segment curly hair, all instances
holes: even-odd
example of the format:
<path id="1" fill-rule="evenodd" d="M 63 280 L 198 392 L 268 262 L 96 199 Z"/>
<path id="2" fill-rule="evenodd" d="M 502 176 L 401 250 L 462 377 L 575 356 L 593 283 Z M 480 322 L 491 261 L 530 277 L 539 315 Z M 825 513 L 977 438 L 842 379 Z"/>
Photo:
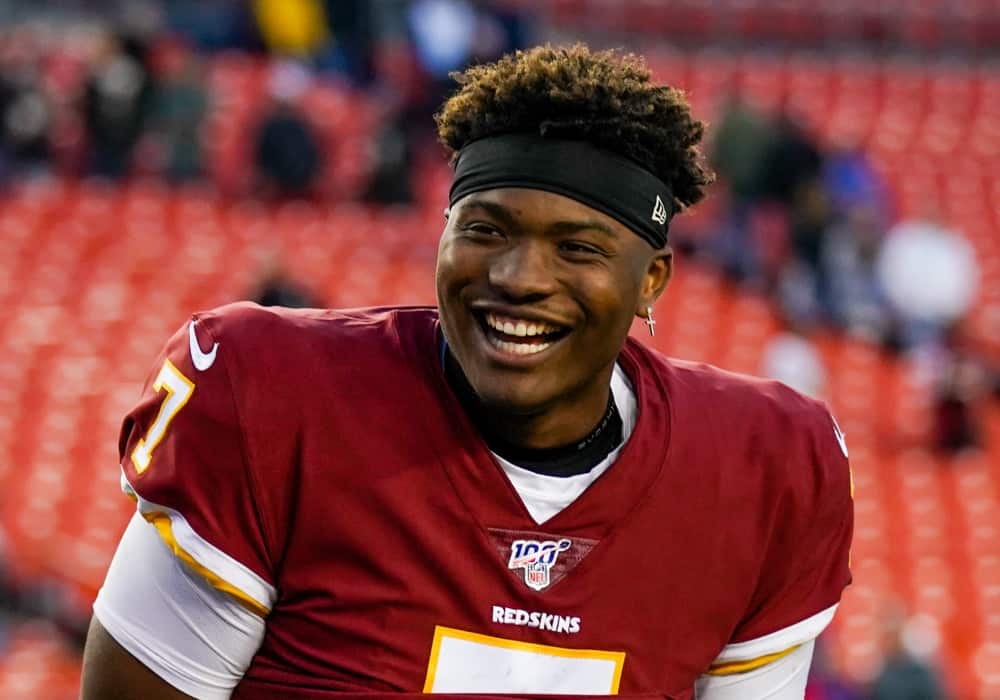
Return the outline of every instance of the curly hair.
<path id="1" fill-rule="evenodd" d="M 460 86 L 435 116 L 439 138 L 451 153 L 453 162 L 464 145 L 484 137 L 509 133 L 533 133 L 579 139 L 628 157 L 661 179 L 671 188 L 677 211 L 702 200 L 705 188 L 715 177 L 703 163 L 698 147 L 706 125 L 693 118 L 683 91 L 654 83 L 642 57 L 610 51 L 593 52 L 583 44 L 562 48 L 547 45 L 508 55 L 494 63 L 474 66 L 452 76 Z"/>

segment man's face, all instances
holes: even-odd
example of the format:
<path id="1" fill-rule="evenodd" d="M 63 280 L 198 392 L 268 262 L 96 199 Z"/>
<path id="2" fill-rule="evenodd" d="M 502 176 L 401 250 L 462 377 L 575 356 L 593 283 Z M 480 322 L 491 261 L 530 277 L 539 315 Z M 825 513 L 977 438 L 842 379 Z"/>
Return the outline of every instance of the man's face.
<path id="1" fill-rule="evenodd" d="M 573 199 L 536 189 L 500 188 L 468 195 L 453 207 L 439 245 L 436 282 L 442 327 L 451 350 L 480 399 L 489 406 L 526 416 L 606 396 L 614 363 L 636 314 L 654 301 L 668 281 L 671 268 L 670 251 L 658 251 L 615 220 Z"/>

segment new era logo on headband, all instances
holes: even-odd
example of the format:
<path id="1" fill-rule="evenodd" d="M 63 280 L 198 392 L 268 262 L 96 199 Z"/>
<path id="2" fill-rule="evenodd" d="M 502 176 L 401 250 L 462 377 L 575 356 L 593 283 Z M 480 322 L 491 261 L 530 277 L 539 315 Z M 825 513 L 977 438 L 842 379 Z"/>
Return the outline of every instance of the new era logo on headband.
<path id="1" fill-rule="evenodd" d="M 657 196 L 651 218 L 652 220 L 662 225 L 666 224 L 667 218 L 667 212 L 664 203 L 658 194 Z"/>

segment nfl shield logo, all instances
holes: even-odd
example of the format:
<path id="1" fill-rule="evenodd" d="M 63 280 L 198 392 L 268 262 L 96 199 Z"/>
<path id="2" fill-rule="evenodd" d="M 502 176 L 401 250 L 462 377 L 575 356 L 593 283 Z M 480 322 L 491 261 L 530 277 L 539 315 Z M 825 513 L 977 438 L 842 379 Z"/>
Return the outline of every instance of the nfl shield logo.
<path id="1" fill-rule="evenodd" d="M 508 567 L 512 569 L 522 568 L 524 572 L 524 580 L 526 585 L 538 592 L 551 584 L 551 571 L 560 553 L 569 549 L 572 545 L 571 540 L 565 538 L 558 540 L 541 541 L 533 540 L 516 540 L 512 543 Z"/>

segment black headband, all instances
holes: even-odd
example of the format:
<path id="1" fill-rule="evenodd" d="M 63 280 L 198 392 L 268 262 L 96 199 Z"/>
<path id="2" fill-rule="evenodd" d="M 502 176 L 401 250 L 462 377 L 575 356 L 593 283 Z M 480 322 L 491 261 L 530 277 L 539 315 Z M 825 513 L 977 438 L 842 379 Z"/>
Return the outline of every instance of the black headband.
<path id="1" fill-rule="evenodd" d="M 480 139 L 465 146 L 460 152 L 449 197 L 450 206 L 469 193 L 502 187 L 520 187 L 544 190 L 572 198 L 617 220 L 659 250 L 666 244 L 668 223 L 673 214 L 673 199 L 669 188 L 659 179 L 633 161 L 579 140 L 549 138 L 532 134 L 508 134 Z"/>

